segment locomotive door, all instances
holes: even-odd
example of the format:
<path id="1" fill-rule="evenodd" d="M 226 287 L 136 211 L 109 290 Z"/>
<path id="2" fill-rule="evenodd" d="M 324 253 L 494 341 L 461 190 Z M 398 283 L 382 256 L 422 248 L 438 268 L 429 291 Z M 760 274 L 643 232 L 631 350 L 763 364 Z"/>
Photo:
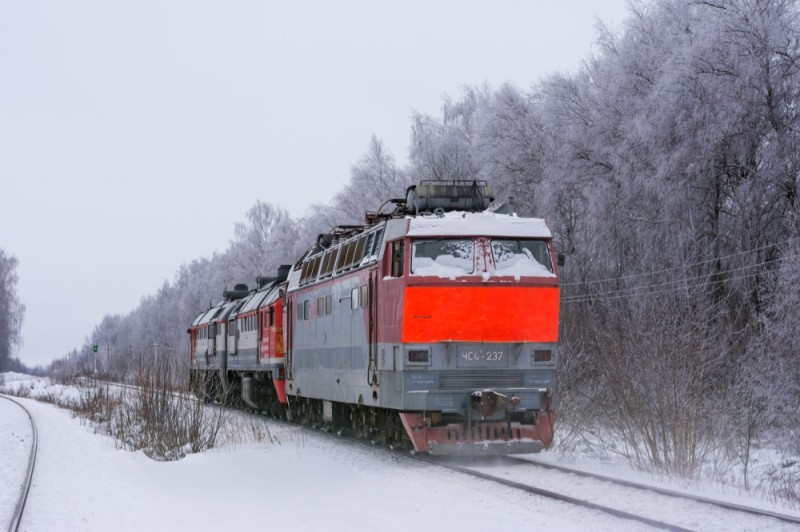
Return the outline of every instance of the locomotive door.
<path id="1" fill-rule="evenodd" d="M 293 333 L 294 325 L 293 314 L 294 302 L 293 298 L 287 297 L 285 311 L 286 318 L 284 326 L 286 333 L 284 340 L 285 352 L 285 363 L 286 379 L 291 380 L 293 375 L 292 370 L 293 355 L 292 357 L 293 347 Z"/>
<path id="2" fill-rule="evenodd" d="M 369 355 L 368 370 L 368 380 L 370 385 L 378 386 L 377 371 L 377 296 L 376 290 L 377 284 L 377 272 L 374 270 L 370 272 L 368 288 L 368 351 Z"/>
<path id="3" fill-rule="evenodd" d="M 264 329 L 268 323 L 265 310 L 258 308 L 256 316 L 257 325 L 256 328 L 256 364 L 262 364 L 262 357 L 264 356 L 262 343 L 264 335 Z"/>
<path id="4" fill-rule="evenodd" d="M 206 363 L 209 364 L 208 356 L 216 356 L 216 324 L 212 322 L 208 328 L 208 338 L 209 336 L 207 351 Z"/>

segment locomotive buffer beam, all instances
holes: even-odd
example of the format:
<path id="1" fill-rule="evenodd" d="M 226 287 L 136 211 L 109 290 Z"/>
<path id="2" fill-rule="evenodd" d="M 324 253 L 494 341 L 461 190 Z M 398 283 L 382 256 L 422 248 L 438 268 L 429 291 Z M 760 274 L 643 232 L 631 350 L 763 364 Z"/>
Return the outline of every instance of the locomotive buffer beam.
<path id="1" fill-rule="evenodd" d="M 400 414 L 405 428 L 417 451 L 426 452 L 433 455 L 484 456 L 538 453 L 544 448 L 545 444 L 542 440 L 546 433 L 540 432 L 542 422 L 546 421 L 549 429 L 549 419 L 546 415 L 531 423 L 512 421 L 512 414 L 522 402 L 519 396 L 520 388 L 504 394 L 490 389 L 471 391 L 466 400 L 464 421 L 445 425 L 432 426 L 425 422 L 423 414 L 406 412 Z M 546 388 L 524 389 L 524 391 L 536 391 L 543 395 L 549 392 Z"/>

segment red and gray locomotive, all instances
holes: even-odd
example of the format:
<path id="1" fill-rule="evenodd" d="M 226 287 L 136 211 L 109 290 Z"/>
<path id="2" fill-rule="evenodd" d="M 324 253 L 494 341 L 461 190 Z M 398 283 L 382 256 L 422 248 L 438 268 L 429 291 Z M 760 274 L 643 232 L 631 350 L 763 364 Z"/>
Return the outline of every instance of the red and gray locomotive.
<path id="1" fill-rule="evenodd" d="M 259 278 L 256 290 L 240 285 L 225 293 L 225 300 L 198 316 L 189 330 L 192 380 L 241 399 L 250 406 L 317 425 L 330 425 L 391 444 L 412 446 L 415 451 L 436 454 L 504 454 L 537 452 L 552 442 L 557 390 L 556 373 L 559 306 L 558 265 L 550 232 L 543 220 L 490 211 L 493 188 L 483 181 L 424 181 L 410 188 L 390 214 L 370 213 L 364 226 L 341 226 L 324 235 L 292 266 L 282 267 L 276 278 Z"/>

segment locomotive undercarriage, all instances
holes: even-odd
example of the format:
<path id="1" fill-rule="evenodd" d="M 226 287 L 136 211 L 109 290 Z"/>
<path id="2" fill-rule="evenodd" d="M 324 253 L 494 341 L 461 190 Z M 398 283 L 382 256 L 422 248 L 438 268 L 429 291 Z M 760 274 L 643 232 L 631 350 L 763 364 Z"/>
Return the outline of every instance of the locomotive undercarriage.
<path id="1" fill-rule="evenodd" d="M 412 444 L 395 410 L 334 402 L 302 397 L 289 397 L 289 405 L 280 404 L 270 375 L 264 372 L 248 373 L 228 372 L 224 383 L 219 371 L 192 371 L 190 378 L 192 389 L 198 397 L 209 403 L 218 403 L 267 415 L 274 418 L 293 421 L 305 425 L 345 433 L 354 437 L 401 449 L 412 449 Z"/>
<path id="2" fill-rule="evenodd" d="M 379 444 L 401 449 L 412 449 L 412 444 L 395 410 L 352 404 L 348 404 L 302 397 L 293 397 L 289 400 L 293 419 L 303 424 L 319 428 L 325 428 Z"/>
<path id="3" fill-rule="evenodd" d="M 190 385 L 196 396 L 206 402 L 224 404 L 235 408 L 252 410 L 276 418 L 286 418 L 286 406 L 280 403 L 270 373 L 264 372 L 227 372 L 223 379 L 219 371 L 193 371 L 190 376 Z"/>
<path id="4" fill-rule="evenodd" d="M 222 390 L 222 386 L 216 371 L 190 370 L 190 378 L 189 387 L 196 397 L 208 403 L 215 402 L 224 402 L 225 395 Z"/>
<path id="5" fill-rule="evenodd" d="M 496 415 L 491 419 L 481 419 L 477 410 L 475 416 L 436 412 L 402 412 L 397 410 L 302 397 L 289 397 L 291 419 L 301 424 L 337 432 L 397 449 L 415 450 L 436 455 L 477 455 L 535 453 L 543 449 L 542 437 L 549 441 L 552 437 L 551 427 L 555 416 L 552 412 L 508 412 L 504 415 Z"/>
<path id="6" fill-rule="evenodd" d="M 198 396 L 209 402 L 225 404 L 238 408 L 251 410 L 278 419 L 288 419 L 304 425 L 326 429 L 394 448 L 446 455 L 476 455 L 534 453 L 543 450 L 543 443 L 551 440 L 555 414 L 548 410 L 511 411 L 513 404 L 506 401 L 506 396 L 489 390 L 470 392 L 464 413 L 444 412 L 404 412 L 398 410 L 294 396 L 288 396 L 288 405 L 280 404 L 270 373 L 228 372 L 225 387 L 219 372 L 196 371 L 191 374 L 191 381 Z"/>

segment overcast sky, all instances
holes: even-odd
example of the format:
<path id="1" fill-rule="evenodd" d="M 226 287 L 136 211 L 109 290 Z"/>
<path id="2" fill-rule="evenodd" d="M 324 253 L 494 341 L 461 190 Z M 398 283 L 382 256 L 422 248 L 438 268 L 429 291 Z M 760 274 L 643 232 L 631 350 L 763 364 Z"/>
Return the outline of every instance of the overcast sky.
<path id="1" fill-rule="evenodd" d="M 105 314 L 131 312 L 143 295 L 152 293 L 184 263 L 226 249 L 235 225 L 258 198 L 279 205 L 298 218 L 314 203 L 327 203 L 349 178 L 350 167 L 363 155 L 374 133 L 402 165 L 406 161 L 412 111 L 438 115 L 444 95 L 459 96 L 463 86 L 487 83 L 494 88 L 507 81 L 524 90 L 552 72 L 574 72 L 592 51 L 596 17 L 617 28 L 626 15 L 626 0 L 348 1 L 307 2 L 164 0 L 5 0 L 0 3 L 0 248 L 18 258 L 18 294 L 27 308 L 22 333 L 24 343 L 18 355 L 27 365 L 44 364 L 78 346 Z"/>

